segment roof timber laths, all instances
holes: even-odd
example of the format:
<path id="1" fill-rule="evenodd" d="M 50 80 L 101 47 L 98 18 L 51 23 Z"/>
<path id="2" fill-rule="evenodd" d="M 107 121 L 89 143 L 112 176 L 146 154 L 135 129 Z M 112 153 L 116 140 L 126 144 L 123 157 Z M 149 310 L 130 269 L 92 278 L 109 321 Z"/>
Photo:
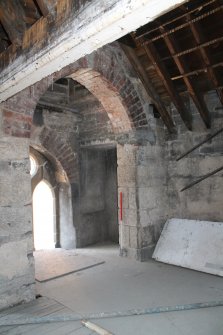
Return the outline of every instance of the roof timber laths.
<path id="1" fill-rule="evenodd" d="M 218 86 L 220 85 L 214 70 L 210 65 L 211 65 L 210 55 L 208 49 L 204 47 L 199 48 L 202 59 L 207 67 L 207 72 L 208 76 L 212 82 L 218 94 L 218 95 L 222 105 L 223 103 L 223 94 L 222 89 L 219 89 Z M 205 40 L 200 26 L 198 22 L 195 23 L 191 22 L 190 27 L 194 37 L 196 41 L 196 43 L 201 44 Z"/>
<path id="2" fill-rule="evenodd" d="M 176 81 L 174 80 L 182 79 L 184 77 L 195 75 L 197 76 L 199 73 L 207 73 L 209 69 L 209 68 L 214 69 L 219 67 L 223 67 L 223 62 L 218 62 L 220 63 L 212 64 L 212 65 L 197 69 L 196 70 L 185 73 L 183 75 L 179 75 L 177 76 L 171 77 L 171 80 Z M 218 85 L 217 88 L 220 88 L 221 85 Z"/>
<path id="3" fill-rule="evenodd" d="M 223 36 L 220 37 L 216 38 L 215 38 L 206 42 L 202 43 L 190 48 L 186 48 L 185 50 L 181 51 L 178 52 L 174 54 L 174 56 L 179 57 L 192 53 L 196 51 L 198 51 L 203 48 L 205 48 L 223 41 Z M 161 58 L 162 61 L 165 61 L 172 58 L 172 54 L 171 56 L 169 56 Z M 147 44 L 150 42 L 148 41 L 144 43 Z"/>
<path id="4" fill-rule="evenodd" d="M 173 11 L 165 14 L 157 19 L 127 36 L 126 43 L 133 48 L 133 52 L 137 58 L 138 66 L 138 72 L 145 87 L 145 82 L 152 83 L 154 89 L 156 94 L 156 100 L 160 100 L 166 107 L 172 102 L 176 107 L 188 129 L 191 129 L 191 113 L 184 104 L 182 98 L 186 92 L 190 95 L 206 127 L 210 129 L 210 117 L 208 109 L 204 99 L 204 94 L 211 90 L 216 90 L 223 105 L 223 80 L 222 82 L 223 68 L 223 0 L 191 0 L 178 7 Z"/>
<path id="5" fill-rule="evenodd" d="M 124 44 L 122 44 L 122 47 L 129 60 L 133 66 L 135 70 L 139 76 L 145 88 L 153 103 L 159 112 L 164 123 L 170 132 L 175 132 L 174 127 L 173 121 L 166 108 L 152 84 L 148 77 L 147 76 L 141 63 L 135 51 L 132 47 L 127 46 Z"/>
<path id="6" fill-rule="evenodd" d="M 145 48 L 146 53 L 152 62 L 158 74 L 162 80 L 176 108 L 180 114 L 186 126 L 189 130 L 192 130 L 191 119 L 191 117 L 188 112 L 186 108 L 182 99 L 178 93 L 172 82 L 169 74 L 166 68 L 164 63 L 160 60 L 160 57 L 153 43 L 152 42 L 144 46 L 144 50 Z"/>
<path id="7" fill-rule="evenodd" d="M 175 17 L 171 20 L 166 21 L 168 22 L 163 23 L 163 27 L 164 27 L 182 19 L 183 18 L 185 18 L 188 14 L 192 14 L 197 12 L 206 7 L 219 1 L 220 0 L 211 0 L 206 3 L 203 3 L 198 9 L 197 7 L 190 11 L 179 16 Z M 136 38 L 140 38 L 152 33 L 156 31 L 159 31 L 159 27 L 155 27 L 157 28 L 151 29 L 147 32 L 137 34 Z"/>
<path id="8" fill-rule="evenodd" d="M 209 112 L 206 105 L 202 95 L 198 91 L 194 82 L 190 77 L 185 77 L 184 75 L 183 79 L 189 93 L 194 102 L 194 103 L 198 110 L 207 128 L 210 128 L 210 121 Z M 179 71 L 181 75 L 188 71 L 187 65 L 183 59 L 177 56 L 176 55 L 179 50 L 179 48 L 177 43 L 174 39 L 172 35 L 164 35 L 163 38 L 169 51 L 172 56 Z M 164 32 L 166 28 L 160 27 L 161 31 Z"/>
<path id="9" fill-rule="evenodd" d="M 157 36 L 149 39 L 151 41 L 149 42 L 154 42 L 165 37 L 174 33 L 185 28 L 186 27 L 190 26 L 191 23 L 194 23 L 204 19 L 207 17 L 212 15 L 223 10 L 223 5 L 220 5 L 220 6 L 212 10 L 208 11 L 208 12 L 197 17 L 193 19 L 187 21 L 187 22 L 175 27 L 176 28 L 170 29 L 165 29 Z M 138 38 L 144 37 L 146 35 L 150 34 L 150 31 L 147 32 L 139 36 L 136 36 L 136 40 Z M 164 28 L 164 24 L 163 27 Z"/>

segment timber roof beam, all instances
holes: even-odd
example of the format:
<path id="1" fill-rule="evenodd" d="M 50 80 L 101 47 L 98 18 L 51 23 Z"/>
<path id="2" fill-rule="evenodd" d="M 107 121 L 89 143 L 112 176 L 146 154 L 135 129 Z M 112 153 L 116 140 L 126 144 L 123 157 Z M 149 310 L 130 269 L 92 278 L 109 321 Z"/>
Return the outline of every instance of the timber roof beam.
<path id="1" fill-rule="evenodd" d="M 122 44 L 122 47 L 125 52 L 126 55 L 133 66 L 135 70 L 142 82 L 146 91 L 159 113 L 163 121 L 167 128 L 170 132 L 175 132 L 174 128 L 174 124 L 173 121 L 164 104 L 157 93 L 151 82 L 146 74 L 142 65 L 134 49 L 125 45 Z"/>
<path id="2" fill-rule="evenodd" d="M 3 0 L 1 1 L 0 2 L 0 20 L 11 42 L 12 43 L 18 46 L 21 46 L 23 38 L 26 28 L 25 18 L 25 14 L 19 0 L 9 0 L 5 1 Z"/>
<path id="3" fill-rule="evenodd" d="M 164 63 L 162 62 L 158 52 L 154 44 L 154 43 L 151 42 L 146 45 L 144 45 L 144 49 L 145 49 L 147 55 L 152 62 L 155 68 L 157 73 L 163 82 L 165 87 L 173 102 L 177 110 L 181 116 L 186 126 L 189 130 L 192 130 L 191 120 L 191 116 L 187 110 L 181 97 L 178 93 L 173 83 Z"/>
<path id="4" fill-rule="evenodd" d="M 165 30 L 162 26 L 161 28 L 162 33 L 163 31 L 163 38 L 168 49 L 173 58 L 174 61 L 180 73 L 183 77 L 184 82 L 191 97 L 207 128 L 210 128 L 210 121 L 209 112 L 204 100 L 203 96 L 199 93 L 192 79 L 183 75 L 187 72 L 189 72 L 187 66 L 182 57 L 180 57 L 176 55 L 179 51 L 179 47 L 176 41 L 177 40 L 174 40 L 173 36 L 169 34 L 165 34 Z"/>

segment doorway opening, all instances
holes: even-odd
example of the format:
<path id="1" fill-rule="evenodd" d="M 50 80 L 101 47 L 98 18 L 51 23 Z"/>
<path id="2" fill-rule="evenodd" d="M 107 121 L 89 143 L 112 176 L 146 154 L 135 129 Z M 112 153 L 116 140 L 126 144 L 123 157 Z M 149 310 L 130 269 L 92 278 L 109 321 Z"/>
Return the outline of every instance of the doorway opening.
<path id="1" fill-rule="evenodd" d="M 55 198 L 54 193 L 52 189 L 48 183 L 43 179 L 35 188 L 33 195 L 33 218 L 34 240 L 34 244 L 35 250 L 54 249 L 55 247 Z"/>

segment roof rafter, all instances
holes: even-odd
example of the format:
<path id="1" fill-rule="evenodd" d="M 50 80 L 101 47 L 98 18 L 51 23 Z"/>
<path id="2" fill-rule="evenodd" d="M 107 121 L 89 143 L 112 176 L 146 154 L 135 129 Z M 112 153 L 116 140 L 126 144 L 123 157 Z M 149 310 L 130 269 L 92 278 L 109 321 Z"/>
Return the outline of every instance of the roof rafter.
<path id="1" fill-rule="evenodd" d="M 25 18 L 25 14 L 21 5 L 19 1 L 15 0 L 8 0 L 7 2 L 5 1 L 0 1 L 0 20 L 12 43 L 19 46 L 22 44 L 23 35 L 24 35 L 26 28 Z"/>
<path id="2" fill-rule="evenodd" d="M 202 95 L 199 93 L 195 85 L 194 81 L 190 78 L 186 76 L 183 76 L 183 79 L 186 86 L 190 95 L 202 118 L 207 128 L 210 128 L 210 121 L 209 112 L 206 105 Z M 175 55 L 179 52 L 179 48 L 176 41 L 173 37 L 172 35 L 166 35 L 165 32 L 165 27 L 160 27 L 161 31 L 164 34 L 163 38 L 169 51 L 172 56 L 175 63 L 181 75 L 184 75 L 184 73 L 189 72 L 186 64 L 182 58 Z"/>
<path id="3" fill-rule="evenodd" d="M 223 62 L 218 62 L 220 63 L 213 64 L 209 66 L 203 67 L 189 72 L 182 74 L 184 75 L 180 75 L 172 77 L 171 76 L 171 80 L 175 80 L 182 79 L 183 77 L 195 75 L 196 76 L 200 73 L 202 73 L 207 72 L 209 68 L 210 68 L 214 69 L 219 67 L 223 67 Z M 221 86 L 219 83 L 218 87 Z"/>
<path id="4" fill-rule="evenodd" d="M 123 44 L 122 43 L 122 47 L 125 52 L 126 55 L 133 66 L 135 70 L 139 76 L 144 86 L 147 93 L 160 114 L 163 121 L 166 126 L 170 132 L 175 132 L 174 128 L 174 124 L 170 115 L 166 109 L 165 105 L 164 104 L 157 93 L 151 82 L 146 74 L 144 69 L 140 61 L 133 48 L 127 46 Z"/>
<path id="5" fill-rule="evenodd" d="M 43 16 L 47 16 L 49 12 L 49 8 L 47 4 L 47 1 L 45 0 L 35 0 L 35 1 L 37 4 Z"/>
<path id="6" fill-rule="evenodd" d="M 188 112 L 186 108 L 182 99 L 175 88 L 173 83 L 164 63 L 162 62 L 157 50 L 154 44 L 152 42 L 144 46 L 144 48 L 147 55 L 152 62 L 155 68 L 157 73 L 163 82 L 165 86 L 167 91 L 171 98 L 175 106 L 182 118 L 187 128 L 190 130 L 192 129 L 191 121 L 191 117 Z"/>
<path id="7" fill-rule="evenodd" d="M 207 67 L 207 73 L 209 78 L 212 82 L 218 94 L 218 95 L 222 105 L 223 103 L 223 94 L 222 90 L 217 87 L 220 85 L 214 70 L 211 66 L 210 54 L 207 48 L 202 47 L 199 49 L 202 58 L 204 62 Z M 197 44 L 201 44 L 205 42 L 205 39 L 203 34 L 199 23 L 197 22 L 191 22 L 190 25 L 191 30 L 193 35 L 195 39 Z M 190 16 L 187 17 L 190 18 Z"/>

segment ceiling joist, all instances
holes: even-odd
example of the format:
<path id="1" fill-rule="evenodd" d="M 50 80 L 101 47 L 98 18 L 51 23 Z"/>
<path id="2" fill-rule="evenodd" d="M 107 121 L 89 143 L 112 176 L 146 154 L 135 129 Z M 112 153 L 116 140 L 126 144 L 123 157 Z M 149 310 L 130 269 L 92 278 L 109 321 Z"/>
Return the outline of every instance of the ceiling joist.
<path id="1" fill-rule="evenodd" d="M 44 0 L 35 0 L 43 16 L 47 16 L 49 12 L 49 6 L 48 1 Z"/>
<path id="2" fill-rule="evenodd" d="M 132 64 L 135 70 L 142 82 L 147 93 L 151 99 L 151 100 L 160 114 L 161 117 L 168 130 L 171 132 L 175 132 L 174 128 L 174 124 L 171 117 L 166 108 L 164 104 L 160 98 L 156 90 L 153 86 L 151 82 L 145 73 L 144 69 L 139 60 L 136 54 L 134 49 L 130 47 L 123 44 L 122 43 L 122 47 L 126 54 L 129 60 Z"/>
<path id="3" fill-rule="evenodd" d="M 23 38 L 26 28 L 25 18 L 25 14 L 22 7 L 20 2 L 16 0 L 10 0 L 6 1 L 0 1 L 0 20 L 3 26 L 9 37 L 10 41 L 14 44 L 18 46 L 21 46 Z"/>
<path id="4" fill-rule="evenodd" d="M 191 119 L 191 117 L 188 112 L 186 108 L 182 99 L 178 93 L 174 85 L 166 68 L 164 63 L 162 62 L 154 44 L 152 42 L 144 46 L 144 48 L 148 57 L 149 57 L 153 64 L 157 72 L 157 73 L 163 82 L 165 87 L 171 98 L 177 110 L 181 116 L 186 126 L 189 130 L 192 130 Z"/>
<path id="5" fill-rule="evenodd" d="M 203 47 L 199 48 L 202 59 L 207 67 L 207 73 L 210 80 L 215 88 L 217 92 L 222 105 L 223 105 L 223 94 L 222 89 L 220 89 L 218 88 L 220 84 L 215 73 L 215 71 L 212 66 L 211 68 L 211 63 L 210 54 L 207 48 Z M 202 31 L 200 26 L 198 22 L 195 23 L 191 22 L 190 27 L 193 35 L 195 39 L 197 44 L 201 44 L 205 42 L 205 39 Z"/>
<path id="6" fill-rule="evenodd" d="M 207 128 L 210 128 L 210 121 L 209 112 L 205 103 L 203 96 L 201 95 L 192 79 L 192 78 L 184 76 L 183 77 L 183 79 L 189 93 L 191 97 Z M 174 39 L 172 35 L 166 35 L 164 34 L 164 40 L 167 47 L 169 51 L 172 56 L 175 63 L 181 75 L 185 75 L 184 74 L 184 73 L 189 72 L 188 67 L 186 63 L 183 59 L 184 58 L 176 56 L 179 50 L 179 47 L 177 43 Z M 164 32 L 164 28 L 161 27 L 161 30 Z"/>

